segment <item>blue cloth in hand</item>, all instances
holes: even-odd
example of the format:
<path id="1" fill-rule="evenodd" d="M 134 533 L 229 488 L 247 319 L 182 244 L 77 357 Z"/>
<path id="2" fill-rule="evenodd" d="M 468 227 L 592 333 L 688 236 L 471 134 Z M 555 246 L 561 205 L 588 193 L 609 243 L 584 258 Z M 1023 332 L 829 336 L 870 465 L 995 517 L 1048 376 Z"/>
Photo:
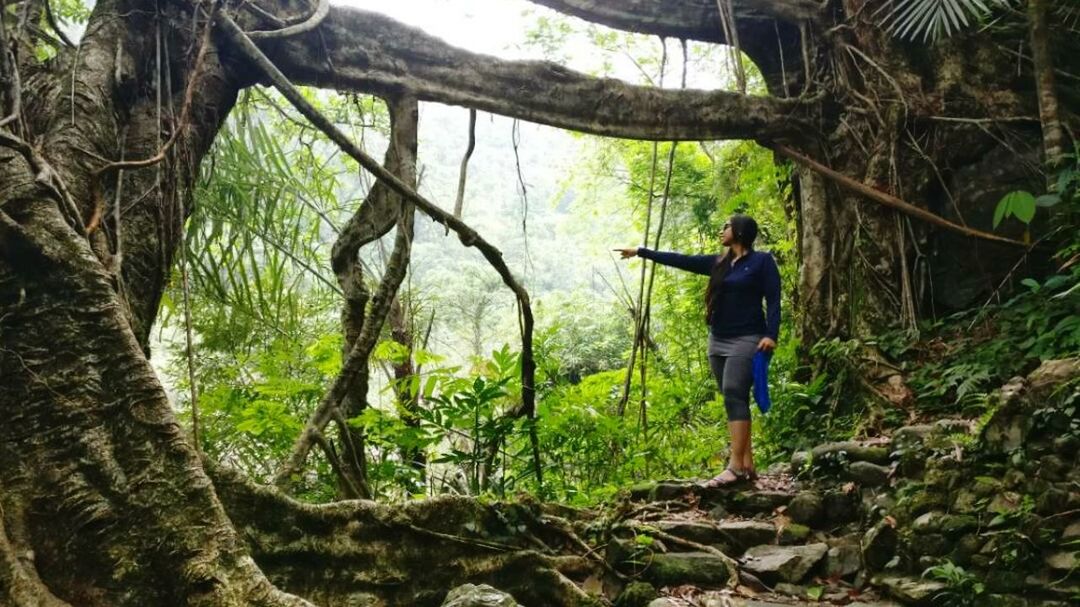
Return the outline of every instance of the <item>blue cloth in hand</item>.
<path id="1" fill-rule="evenodd" d="M 752 364 L 753 388 L 754 398 L 760 411 L 764 414 L 768 412 L 771 406 L 768 385 L 768 366 L 772 357 L 772 352 L 758 351 L 754 356 Z"/>

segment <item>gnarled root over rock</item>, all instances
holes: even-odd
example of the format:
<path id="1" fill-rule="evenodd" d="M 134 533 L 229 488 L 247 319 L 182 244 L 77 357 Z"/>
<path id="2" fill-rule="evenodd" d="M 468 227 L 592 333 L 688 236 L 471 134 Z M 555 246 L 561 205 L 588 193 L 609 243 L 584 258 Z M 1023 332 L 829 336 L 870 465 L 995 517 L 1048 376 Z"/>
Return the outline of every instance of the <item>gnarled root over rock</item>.
<path id="1" fill-rule="evenodd" d="M 234 471 L 207 463 L 207 468 L 227 512 L 263 572 L 279 587 L 326 607 L 350 605 L 438 607 L 450 589 L 465 582 L 490 585 L 512 594 L 521 604 L 569 607 L 601 605 L 573 583 L 598 572 L 598 566 L 585 558 L 563 530 L 539 522 L 542 516 L 535 505 L 512 503 L 485 504 L 472 498 L 446 497 L 395 505 L 356 500 L 319 505 L 300 503 L 271 488 L 258 486 Z"/>

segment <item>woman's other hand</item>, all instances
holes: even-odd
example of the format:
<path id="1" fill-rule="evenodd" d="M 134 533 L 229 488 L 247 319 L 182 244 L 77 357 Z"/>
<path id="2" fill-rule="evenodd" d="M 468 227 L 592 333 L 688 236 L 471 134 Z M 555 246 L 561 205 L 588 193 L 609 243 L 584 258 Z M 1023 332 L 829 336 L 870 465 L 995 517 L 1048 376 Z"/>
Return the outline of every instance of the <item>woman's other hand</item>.
<path id="1" fill-rule="evenodd" d="M 634 257 L 638 255 L 638 250 L 635 246 L 635 248 L 631 248 L 615 249 L 613 250 L 620 253 L 622 259 L 626 259 Z"/>
<path id="2" fill-rule="evenodd" d="M 772 352 L 776 347 L 776 342 L 772 339 L 768 337 L 763 337 L 759 342 L 758 346 L 758 350 L 766 352 Z"/>

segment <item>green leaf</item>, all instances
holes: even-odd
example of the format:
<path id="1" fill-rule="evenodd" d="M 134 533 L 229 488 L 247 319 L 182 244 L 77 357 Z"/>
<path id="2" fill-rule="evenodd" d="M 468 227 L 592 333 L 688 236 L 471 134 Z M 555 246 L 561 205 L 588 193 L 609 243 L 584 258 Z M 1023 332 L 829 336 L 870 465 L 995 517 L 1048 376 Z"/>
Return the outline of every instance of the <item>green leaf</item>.
<path id="1" fill-rule="evenodd" d="M 1036 206 L 1046 208 L 1052 207 L 1060 203 L 1061 199 L 1060 195 L 1054 194 L 1045 194 L 1036 198 L 1035 201 Z"/>
<path id="2" fill-rule="evenodd" d="M 1023 280 L 1022 279 L 1021 284 L 1029 288 L 1034 292 L 1040 290 L 1040 284 L 1032 278 L 1027 278 Z"/>
<path id="3" fill-rule="evenodd" d="M 1034 217 L 1036 206 L 1035 198 L 1031 193 L 1024 191 L 1018 191 L 1007 195 L 1012 197 L 1011 207 L 1011 211 L 1013 215 L 1026 224 L 1030 223 Z"/>
<path id="4" fill-rule="evenodd" d="M 1004 218 L 1009 214 L 1011 202 L 1010 195 L 1005 195 L 998 203 L 995 209 L 993 220 L 993 227 L 996 229 Z"/>
<path id="5" fill-rule="evenodd" d="M 823 595 L 824 589 L 822 586 L 812 586 L 807 589 L 806 594 L 809 599 L 813 601 L 819 601 Z"/>

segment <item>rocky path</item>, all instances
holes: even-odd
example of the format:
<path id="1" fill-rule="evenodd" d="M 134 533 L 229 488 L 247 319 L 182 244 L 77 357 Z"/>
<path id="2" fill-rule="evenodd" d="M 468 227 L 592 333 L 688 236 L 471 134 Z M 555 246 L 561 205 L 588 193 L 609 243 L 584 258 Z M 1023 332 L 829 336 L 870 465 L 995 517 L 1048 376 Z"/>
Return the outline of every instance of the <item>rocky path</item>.
<path id="1" fill-rule="evenodd" d="M 982 420 L 944 419 L 897 429 L 886 438 L 819 445 L 770 470 L 759 481 L 721 489 L 705 487 L 696 480 L 663 480 L 632 487 L 623 501 L 593 513 L 558 512 L 557 516 L 571 523 L 590 559 L 601 562 L 604 573 L 575 581 L 601 605 L 623 607 L 774 607 L 796 605 L 844 605 L 870 607 L 909 605 L 965 605 L 995 607 L 1066 607 L 1080 602 L 1080 359 L 1048 362 L 1026 378 L 1017 378 L 998 393 L 991 414 Z M 458 602 L 453 607 L 514 606 L 511 602 Z"/>

